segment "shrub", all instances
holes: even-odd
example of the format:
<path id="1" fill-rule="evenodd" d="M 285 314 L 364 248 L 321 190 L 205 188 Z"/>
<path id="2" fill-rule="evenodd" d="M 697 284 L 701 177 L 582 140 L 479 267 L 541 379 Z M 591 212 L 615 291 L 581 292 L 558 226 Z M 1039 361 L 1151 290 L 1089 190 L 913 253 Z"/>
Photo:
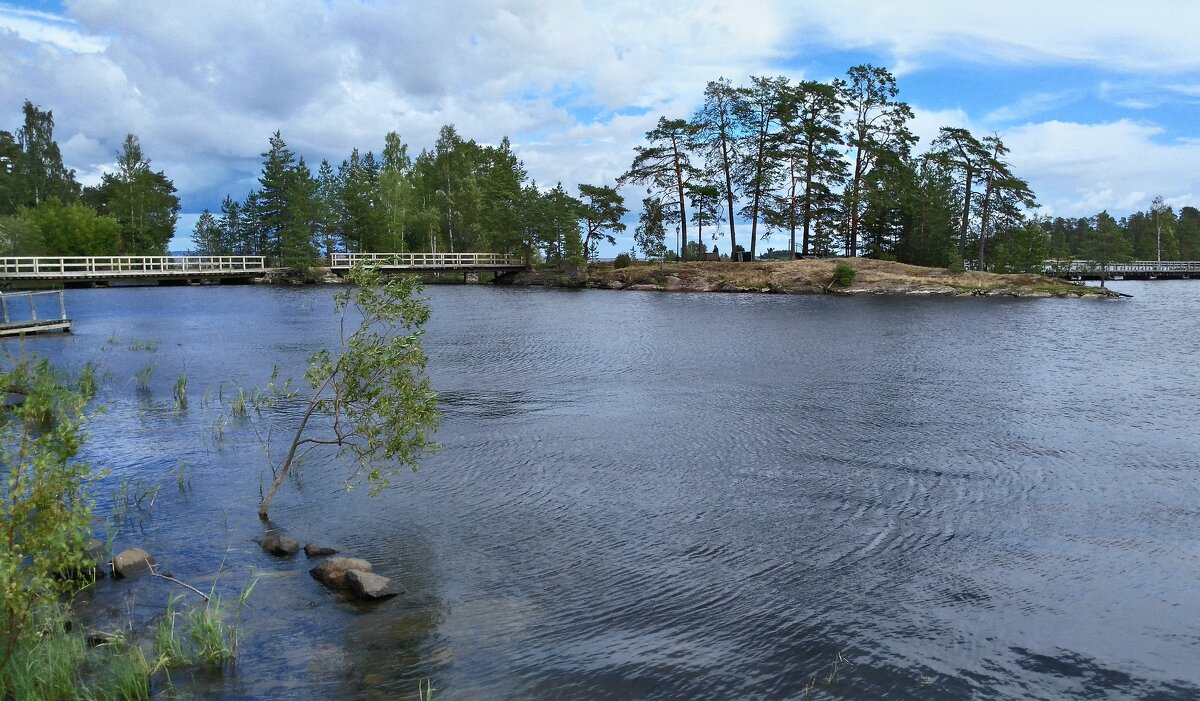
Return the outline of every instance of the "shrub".
<path id="1" fill-rule="evenodd" d="M 83 439 L 82 430 L 87 394 L 67 384 L 44 359 L 9 359 L 10 369 L 0 374 L 0 383 L 9 391 L 23 396 L 23 402 L 7 411 L 0 429 L 0 444 L 6 474 L 0 500 L 0 540 L 16 546 L 0 549 L 0 638 L 6 645 L 0 652 L 1 668 L 29 630 L 35 609 L 58 602 L 58 597 L 77 587 L 61 575 L 84 571 L 91 518 L 91 503 L 85 490 L 92 479 L 87 465 L 74 460 Z"/>
<path id="2" fill-rule="evenodd" d="M 620 253 L 615 258 L 613 264 L 614 269 L 622 269 L 630 266 L 632 262 L 631 257 L 626 253 Z"/>
<path id="3" fill-rule="evenodd" d="M 853 283 L 856 275 L 856 269 L 851 265 L 842 261 L 835 266 L 832 279 L 830 283 L 830 287 L 847 287 Z"/>

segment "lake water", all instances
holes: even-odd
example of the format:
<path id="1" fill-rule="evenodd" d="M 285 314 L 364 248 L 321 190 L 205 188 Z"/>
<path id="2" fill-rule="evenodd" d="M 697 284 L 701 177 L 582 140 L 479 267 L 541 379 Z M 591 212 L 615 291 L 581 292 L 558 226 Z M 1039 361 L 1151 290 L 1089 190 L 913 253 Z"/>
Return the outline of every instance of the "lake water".
<path id="1" fill-rule="evenodd" d="M 258 434 L 279 451 L 297 408 L 293 403 L 249 420 L 229 415 L 236 387 L 262 385 L 278 365 L 281 377 L 301 377 L 307 355 L 336 338 L 330 288 L 200 287 L 68 291 L 75 335 L 31 338 L 24 346 L 71 367 L 95 360 L 109 374 L 102 396 L 108 412 L 93 424 L 86 457 L 111 473 L 97 485 L 97 513 L 107 515 L 122 481 L 127 495 L 114 547 L 144 546 L 178 578 L 223 593 L 227 606 L 254 577 L 237 668 L 223 674 L 177 673 L 172 681 L 189 695 L 232 698 L 415 698 L 419 680 L 431 680 L 435 699 L 1200 698 L 1200 361 L 1196 337 L 1200 282 L 1112 283 L 1135 297 L 1119 301 L 776 296 L 433 287 L 426 346 L 444 414 L 437 453 L 378 498 L 340 489 L 345 468 L 329 457 L 310 461 L 273 503 L 274 527 L 367 558 L 408 592 L 376 606 L 360 606 L 320 588 L 303 557 L 279 561 L 259 552 L 256 508 L 267 463 Z M 150 620 L 180 588 L 144 577 L 85 594 L 81 608 L 96 620 Z M 181 374 L 188 378 L 188 408 L 175 408 L 171 388 Z M 152 366 L 150 388 L 139 391 L 131 377 Z"/>

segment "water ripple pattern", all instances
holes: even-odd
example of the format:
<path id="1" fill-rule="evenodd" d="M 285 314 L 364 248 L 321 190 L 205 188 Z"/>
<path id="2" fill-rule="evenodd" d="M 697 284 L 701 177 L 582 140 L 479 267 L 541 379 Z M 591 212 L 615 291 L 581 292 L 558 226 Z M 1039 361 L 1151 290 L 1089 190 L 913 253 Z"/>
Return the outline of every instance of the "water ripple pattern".
<path id="1" fill-rule="evenodd" d="M 108 479 L 164 484 L 152 510 L 126 512 L 125 538 L 137 537 L 200 581 L 218 569 L 262 572 L 235 681 L 211 681 L 204 695 L 233 698 L 413 698 L 417 679 L 432 679 L 441 699 L 1200 698 L 1199 530 L 1200 374 L 1194 332 L 1200 282 L 1176 283 L 1113 283 L 1135 297 L 1124 301 L 844 298 L 435 287 L 427 291 L 434 313 L 424 340 L 443 413 L 439 452 L 378 499 L 340 489 L 346 466 L 328 454 L 308 461 L 277 501 L 273 521 L 286 530 L 368 558 L 409 592 L 379 607 L 361 608 L 315 587 L 301 562 L 266 560 L 253 543 L 262 531 L 253 513 L 266 462 L 261 436 L 289 425 L 299 406 L 287 403 L 239 418 L 229 412 L 236 390 L 265 383 L 276 365 L 282 377 L 301 377 L 307 355 L 335 338 L 330 289 L 225 288 L 71 291 L 67 300 L 78 331 L 73 337 L 34 339 L 27 346 L 75 366 L 96 358 L 109 372 L 107 419 L 94 427 L 89 458 L 113 470 Z M 172 406 L 171 382 L 189 376 L 189 407 Z M 158 339 L 155 350 L 129 350 L 134 339 Z M 132 379 L 148 364 L 155 368 L 147 387 Z M 192 486 L 175 489 L 181 461 Z"/>

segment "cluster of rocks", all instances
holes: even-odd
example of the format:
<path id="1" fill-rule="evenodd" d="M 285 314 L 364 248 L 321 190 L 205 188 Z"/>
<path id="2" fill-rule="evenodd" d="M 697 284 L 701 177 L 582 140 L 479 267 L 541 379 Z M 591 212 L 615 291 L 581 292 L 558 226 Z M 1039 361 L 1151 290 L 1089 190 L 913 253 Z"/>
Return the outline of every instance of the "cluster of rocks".
<path id="1" fill-rule="evenodd" d="M 338 553 L 335 549 L 309 543 L 302 547 L 307 558 L 327 557 L 324 561 L 310 569 L 310 574 L 324 585 L 335 590 L 349 591 L 362 600 L 376 600 L 385 599 L 403 593 L 400 587 L 390 579 L 374 573 L 372 564 L 365 559 L 349 557 L 329 557 Z M 287 536 L 274 534 L 264 537 L 260 544 L 264 551 L 278 557 L 288 557 L 296 555 L 302 549 L 298 540 Z"/>
<path id="2" fill-rule="evenodd" d="M 350 557 L 332 557 L 338 550 L 311 543 L 301 546 L 297 540 L 288 536 L 272 534 L 259 541 L 263 551 L 278 557 L 292 557 L 302 549 L 308 559 L 327 558 L 309 570 L 312 576 L 330 589 L 349 592 L 360 599 L 370 601 L 385 599 L 403 593 L 403 589 L 391 579 L 374 573 L 372 564 L 365 559 Z M 142 548 L 128 548 L 115 555 L 109 563 L 105 561 L 105 545 L 100 541 L 94 539 L 89 543 L 87 573 L 98 579 L 106 576 L 110 565 L 114 579 L 125 579 L 147 572 L 156 574 L 157 561 Z"/>

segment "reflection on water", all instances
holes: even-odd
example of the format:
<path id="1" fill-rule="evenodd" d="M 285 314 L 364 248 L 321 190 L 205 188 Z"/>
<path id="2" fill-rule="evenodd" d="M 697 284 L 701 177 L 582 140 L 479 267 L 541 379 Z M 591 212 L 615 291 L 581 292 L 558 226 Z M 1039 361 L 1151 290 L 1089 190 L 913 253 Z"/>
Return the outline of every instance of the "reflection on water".
<path id="1" fill-rule="evenodd" d="M 437 438 L 443 449 L 378 499 L 340 489 L 344 473 L 333 456 L 313 456 L 274 503 L 275 527 L 368 560 L 408 591 L 396 599 L 364 607 L 318 587 L 303 556 L 281 561 L 261 554 L 255 508 L 267 471 L 262 439 L 277 450 L 295 407 L 231 416 L 236 388 L 263 385 L 278 365 L 282 377 L 301 377 L 306 357 L 336 334 L 329 288 L 146 288 L 68 292 L 76 335 L 29 340 L 26 346 L 74 367 L 93 359 L 107 369 L 106 415 L 94 425 L 87 458 L 111 471 L 96 509 L 107 515 L 118 480 L 162 485 L 154 501 L 124 512 L 113 545 L 145 545 L 176 576 L 232 600 L 255 577 L 239 663 L 227 675 L 188 681 L 200 696 L 279 698 L 415 698 L 418 680 L 431 679 L 438 699 L 518 698 L 661 699 L 800 698 L 807 692 L 837 698 L 1190 697 L 1200 695 L 1200 599 L 1194 596 L 1199 440 L 1192 427 L 1200 402 L 1200 377 L 1189 320 L 1200 305 L 1200 284 L 1124 283 L 1127 301 L 844 298 L 587 292 L 467 287 L 434 287 L 427 348 L 445 416 Z M 162 581 L 140 580 L 90 591 L 87 606 L 98 618 L 151 620 L 175 591 Z M 179 375 L 188 376 L 188 407 L 174 407 L 170 389 Z M 133 376 L 152 364 L 149 390 L 137 392 Z M 159 341 L 153 351 L 129 349 L 139 338 Z"/>

